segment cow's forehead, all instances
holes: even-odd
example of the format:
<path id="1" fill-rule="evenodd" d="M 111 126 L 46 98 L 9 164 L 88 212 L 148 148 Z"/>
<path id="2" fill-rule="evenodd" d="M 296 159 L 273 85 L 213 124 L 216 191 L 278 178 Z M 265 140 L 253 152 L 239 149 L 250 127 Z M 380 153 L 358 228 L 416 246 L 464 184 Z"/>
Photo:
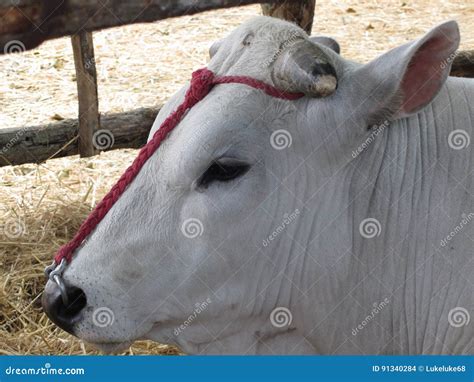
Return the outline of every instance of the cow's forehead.
<path id="1" fill-rule="evenodd" d="M 243 24 L 228 36 L 223 43 L 223 47 L 227 44 L 231 45 L 236 44 L 240 44 L 246 46 L 247 50 L 255 54 L 263 50 L 263 52 L 272 50 L 285 48 L 290 42 L 303 38 L 307 38 L 307 34 L 299 27 L 286 21 L 268 17 L 259 17 Z"/>
<path id="2" fill-rule="evenodd" d="M 271 66 L 274 57 L 279 54 L 293 41 L 308 37 L 302 29 L 295 25 L 285 21 L 273 18 L 261 16 L 250 20 L 237 28 L 222 40 L 216 54 L 211 60 L 208 68 L 221 75 L 247 75 L 264 81 L 271 82 L 270 74 Z"/>
<path id="3" fill-rule="evenodd" d="M 307 37 L 306 33 L 298 26 L 289 22 L 279 19 L 263 16 L 258 16 L 242 24 L 231 33 L 228 37 L 239 36 L 243 36 L 247 33 L 253 32 L 257 38 L 273 37 L 273 39 L 284 39 L 291 35 L 296 35 L 302 37 Z"/>
<path id="4" fill-rule="evenodd" d="M 269 99 L 260 91 L 241 84 L 222 84 L 215 87 L 207 97 L 193 108 L 179 126 L 176 136 L 176 144 L 180 145 L 183 151 L 190 155 L 209 156 L 218 155 L 216 151 L 222 151 L 221 146 L 227 146 L 231 144 L 241 136 L 257 128 L 257 124 L 263 120 L 265 112 L 269 105 Z"/>
<path id="5" fill-rule="evenodd" d="M 223 156 L 236 158 L 252 162 L 259 161 L 264 154 L 261 146 L 268 141 L 263 139 L 274 126 L 273 119 L 282 120 L 282 115 L 288 112 L 288 104 L 271 97 L 260 91 L 241 84 L 222 84 L 216 86 L 202 101 L 195 105 L 172 133 L 157 153 L 160 168 L 172 169 L 171 183 L 181 183 L 187 175 L 191 176 L 205 170 L 211 161 Z"/>

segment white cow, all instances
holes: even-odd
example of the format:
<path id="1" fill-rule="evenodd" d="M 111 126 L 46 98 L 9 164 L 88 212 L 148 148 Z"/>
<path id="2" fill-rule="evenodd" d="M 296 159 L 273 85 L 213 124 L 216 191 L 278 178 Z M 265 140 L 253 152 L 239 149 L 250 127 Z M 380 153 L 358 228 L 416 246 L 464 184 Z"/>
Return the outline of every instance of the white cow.
<path id="1" fill-rule="evenodd" d="M 310 39 L 297 25 L 261 16 L 238 27 L 228 37 L 212 46 L 209 69 L 220 75 L 247 75 L 288 90 L 305 92 L 306 96 L 295 101 L 277 99 L 243 84 L 216 85 L 206 98 L 193 107 L 152 158 L 77 253 L 63 275 L 73 304 L 65 308 L 54 283 L 47 284 L 43 303 L 49 316 L 63 328 L 107 351 L 118 350 L 141 338 L 177 345 L 186 353 L 292 354 L 297 353 L 467 354 L 473 352 L 474 326 L 469 321 L 474 308 L 473 158 L 474 80 L 447 77 L 460 39 L 456 22 L 443 23 L 419 39 L 392 50 L 363 66 L 338 56 L 327 39 Z M 165 104 L 152 128 L 151 135 L 183 99 L 187 85 Z"/>

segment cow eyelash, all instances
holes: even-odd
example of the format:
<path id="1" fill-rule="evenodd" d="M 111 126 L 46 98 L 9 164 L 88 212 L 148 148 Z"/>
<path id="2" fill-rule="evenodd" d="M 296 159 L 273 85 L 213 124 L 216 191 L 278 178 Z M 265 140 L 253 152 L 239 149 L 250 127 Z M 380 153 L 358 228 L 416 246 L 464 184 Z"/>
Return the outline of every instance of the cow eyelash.
<path id="1" fill-rule="evenodd" d="M 200 187 L 204 188 L 208 186 L 214 182 L 229 182 L 243 175 L 250 169 L 250 165 L 244 162 L 233 159 L 223 159 L 212 162 L 208 168 L 200 178 L 198 183 Z"/>

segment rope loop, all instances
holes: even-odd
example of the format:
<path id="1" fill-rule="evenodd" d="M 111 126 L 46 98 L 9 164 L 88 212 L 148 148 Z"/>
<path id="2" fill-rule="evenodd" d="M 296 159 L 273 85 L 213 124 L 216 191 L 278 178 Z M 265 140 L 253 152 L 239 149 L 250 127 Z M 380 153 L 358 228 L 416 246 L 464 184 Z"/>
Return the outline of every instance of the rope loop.
<path id="1" fill-rule="evenodd" d="M 229 83 L 240 83 L 263 91 L 270 96 L 288 100 L 295 100 L 304 96 L 302 93 L 294 93 L 282 91 L 262 81 L 250 77 L 242 76 L 216 76 L 213 72 L 206 68 L 202 68 L 193 72 L 191 82 L 184 99 L 183 103 L 165 119 L 150 141 L 142 148 L 134 161 L 117 182 L 101 201 L 97 205 L 80 227 L 78 231 L 70 242 L 62 246 L 57 252 L 54 259 L 57 265 L 61 264 L 64 258 L 68 263 L 72 260 L 75 251 L 79 248 L 116 202 L 137 175 L 147 160 L 151 157 L 168 135 L 179 123 L 185 114 L 187 110 L 203 99 L 210 91 L 214 85 Z"/>

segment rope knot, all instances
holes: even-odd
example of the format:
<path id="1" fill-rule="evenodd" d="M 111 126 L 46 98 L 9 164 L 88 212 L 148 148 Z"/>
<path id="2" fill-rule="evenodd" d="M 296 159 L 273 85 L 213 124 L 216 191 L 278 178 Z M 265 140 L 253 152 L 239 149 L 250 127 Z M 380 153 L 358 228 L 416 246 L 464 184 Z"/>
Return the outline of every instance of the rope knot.
<path id="1" fill-rule="evenodd" d="M 193 104 L 197 103 L 205 97 L 209 92 L 214 84 L 214 73 L 206 68 L 202 68 L 192 73 L 192 77 L 189 89 L 188 90 L 188 96 L 192 101 Z"/>

